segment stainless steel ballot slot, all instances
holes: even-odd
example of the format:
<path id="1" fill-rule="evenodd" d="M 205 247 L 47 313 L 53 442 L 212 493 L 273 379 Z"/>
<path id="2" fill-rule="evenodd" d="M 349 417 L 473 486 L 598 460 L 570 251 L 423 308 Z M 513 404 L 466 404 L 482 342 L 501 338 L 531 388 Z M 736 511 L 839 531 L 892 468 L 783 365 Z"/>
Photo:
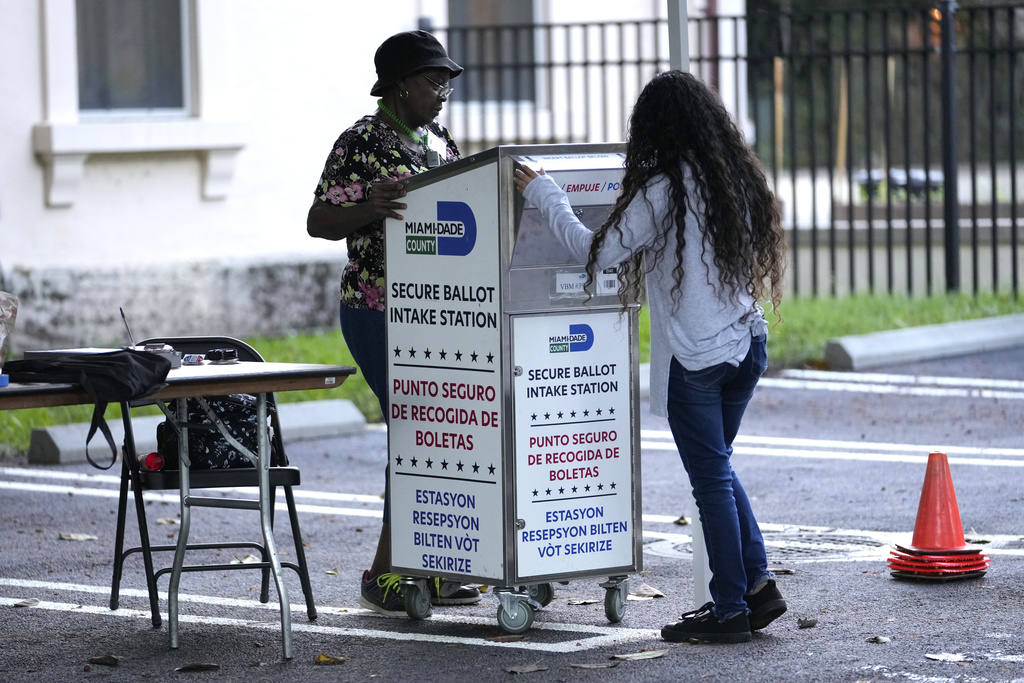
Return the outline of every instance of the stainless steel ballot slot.
<path id="1" fill-rule="evenodd" d="M 424 619 L 431 611 L 425 578 L 436 576 L 496 586 L 498 623 L 510 634 L 530 628 L 535 613 L 553 599 L 553 583 L 602 576 L 606 614 L 613 623 L 623 619 L 630 574 L 641 570 L 640 460 L 638 415 L 638 305 L 620 306 L 616 272 L 602 273 L 586 292 L 585 262 L 573 258 L 515 189 L 512 172 L 518 163 L 543 169 L 566 190 L 571 204 L 585 225 L 596 228 L 606 219 L 619 192 L 624 157 L 622 144 L 498 147 L 410 178 L 403 220 L 386 220 L 387 314 L 389 393 L 389 472 L 393 571 L 402 574 L 408 614 Z"/>

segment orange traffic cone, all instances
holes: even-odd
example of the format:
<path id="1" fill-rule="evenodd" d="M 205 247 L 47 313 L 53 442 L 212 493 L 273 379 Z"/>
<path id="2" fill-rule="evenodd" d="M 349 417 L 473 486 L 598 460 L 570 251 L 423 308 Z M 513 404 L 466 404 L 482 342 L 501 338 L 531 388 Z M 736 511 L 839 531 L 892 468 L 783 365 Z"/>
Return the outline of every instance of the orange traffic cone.
<path id="1" fill-rule="evenodd" d="M 932 452 L 929 456 L 927 468 L 917 515 L 911 549 L 917 551 L 957 552 L 967 548 L 946 454 L 939 452 Z"/>
<path id="2" fill-rule="evenodd" d="M 896 543 L 896 549 L 891 552 L 888 563 L 894 577 L 901 578 L 922 578 L 942 580 L 982 576 L 989 567 L 988 557 L 981 552 L 978 546 L 968 545 L 965 540 L 946 454 L 939 452 L 931 452 L 929 458 L 916 520 L 912 544 L 908 547 Z"/>

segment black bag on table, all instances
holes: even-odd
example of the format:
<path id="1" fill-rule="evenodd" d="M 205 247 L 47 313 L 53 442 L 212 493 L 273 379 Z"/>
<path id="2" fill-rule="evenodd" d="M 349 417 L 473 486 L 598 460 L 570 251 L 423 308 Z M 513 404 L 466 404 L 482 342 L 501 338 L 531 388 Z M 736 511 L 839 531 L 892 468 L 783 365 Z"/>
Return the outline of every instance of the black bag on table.
<path id="1" fill-rule="evenodd" d="M 86 442 L 86 457 L 92 465 L 101 469 L 108 469 L 116 462 L 117 450 L 109 428 L 103 418 L 107 403 L 129 401 L 144 398 L 167 386 L 165 381 L 171 366 L 170 360 L 157 354 L 127 349 L 117 351 L 94 353 L 71 353 L 64 355 L 7 362 L 3 369 L 14 383 L 79 384 L 90 397 L 95 406 Z M 111 463 L 105 466 L 100 465 L 89 456 L 88 445 L 98 429 L 103 434 L 111 450 Z"/>
<path id="2" fill-rule="evenodd" d="M 254 467 L 253 463 L 236 450 L 213 425 L 196 399 L 186 399 L 188 430 L 189 456 L 192 469 L 220 469 Z M 249 394 L 231 394 L 233 395 L 207 397 L 206 401 L 215 414 L 219 417 L 232 437 L 252 452 L 256 454 L 258 446 L 257 398 Z M 178 434 L 166 420 L 157 426 L 157 450 L 164 457 L 164 470 L 175 470 L 179 468 L 178 451 Z M 268 433 L 271 446 L 271 465 L 277 465 L 279 457 L 276 446 Z M 268 405 L 268 424 L 273 407 Z"/>

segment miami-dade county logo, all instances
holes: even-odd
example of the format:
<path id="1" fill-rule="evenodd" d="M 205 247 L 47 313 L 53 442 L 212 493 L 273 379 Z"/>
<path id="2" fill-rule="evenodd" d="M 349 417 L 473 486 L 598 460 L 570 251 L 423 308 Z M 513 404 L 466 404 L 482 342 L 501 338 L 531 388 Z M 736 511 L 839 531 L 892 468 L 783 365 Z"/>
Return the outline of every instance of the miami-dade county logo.
<path id="1" fill-rule="evenodd" d="M 586 324 L 570 324 L 567 335 L 558 335 L 550 336 L 548 340 L 549 346 L 549 353 L 578 352 L 587 351 L 593 346 L 594 340 L 594 333 L 591 327 Z"/>
<path id="2" fill-rule="evenodd" d="M 437 201 L 437 222 L 422 222 L 410 221 L 405 223 L 405 235 L 406 253 L 416 255 L 435 255 L 466 256 L 474 249 L 477 233 L 475 218 L 471 208 L 463 202 L 449 201 Z"/>

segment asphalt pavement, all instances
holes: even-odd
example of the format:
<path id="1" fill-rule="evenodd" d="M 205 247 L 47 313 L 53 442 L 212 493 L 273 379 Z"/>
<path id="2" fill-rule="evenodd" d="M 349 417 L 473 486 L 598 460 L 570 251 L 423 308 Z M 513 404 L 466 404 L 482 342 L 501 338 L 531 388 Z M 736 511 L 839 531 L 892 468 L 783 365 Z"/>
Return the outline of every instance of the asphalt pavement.
<path id="1" fill-rule="evenodd" d="M 1024 598 L 1019 586 L 1024 585 L 1024 347 L 889 366 L 856 373 L 770 370 L 749 408 L 733 459 L 752 501 L 790 611 L 748 643 L 735 645 L 667 644 L 658 629 L 695 605 L 689 527 L 676 522 L 691 515 L 685 476 L 662 420 L 641 407 L 644 569 L 630 579 L 632 593 L 621 624 L 608 624 L 598 578 L 555 585 L 555 597 L 522 636 L 508 636 L 496 623 L 497 600 L 489 588 L 477 606 L 437 608 L 428 620 L 381 619 L 357 607 L 358 583 L 377 542 L 387 433 L 373 427 L 346 436 L 288 441 L 289 457 L 303 472 L 300 516 L 319 617 L 308 622 L 296 577 L 285 573 L 292 606 L 295 657 L 283 660 L 275 594 L 268 605 L 259 604 L 257 572 L 191 573 L 182 578 L 181 647 L 170 650 L 166 626 L 151 628 L 140 559 L 127 562 L 119 610 L 108 609 L 117 478 L 83 464 L 40 466 L 13 457 L 0 462 L 0 672 L 2 680 L 291 680 L 479 681 L 521 676 L 537 681 L 971 681 L 1024 681 Z M 893 542 L 910 543 L 930 450 L 947 452 L 963 529 L 992 561 L 983 577 L 944 582 L 897 580 L 885 565 Z M 247 512 L 203 509 L 194 513 L 192 540 L 212 540 L 219 532 L 245 529 Z M 148 497 L 151 536 L 172 542 L 176 535 L 176 496 Z M 294 553 L 283 515 L 279 522 L 278 543 L 288 561 Z M 116 666 L 88 661 L 106 655 L 116 657 Z M 245 557 L 227 550 L 218 562 Z M 320 654 L 336 663 L 317 664 Z"/>

